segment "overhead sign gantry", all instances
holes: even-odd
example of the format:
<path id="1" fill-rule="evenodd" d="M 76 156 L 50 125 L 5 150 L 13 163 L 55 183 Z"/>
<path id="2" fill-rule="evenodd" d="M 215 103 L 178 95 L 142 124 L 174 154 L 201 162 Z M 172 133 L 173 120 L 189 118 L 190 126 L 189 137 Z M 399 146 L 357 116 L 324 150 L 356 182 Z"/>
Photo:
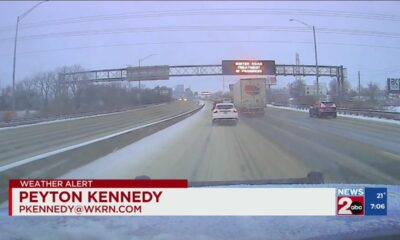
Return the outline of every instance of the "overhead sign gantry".
<path id="1" fill-rule="evenodd" d="M 60 81 L 65 83 L 72 82 L 82 83 L 99 82 L 132 81 L 163 80 L 167 80 L 172 77 L 205 76 L 232 75 L 265 75 L 274 77 L 279 76 L 317 76 L 336 77 L 339 88 L 338 94 L 340 98 L 344 89 L 344 81 L 346 77 L 346 69 L 342 66 L 310 65 L 293 65 L 277 64 L 272 60 L 223 60 L 221 65 L 182 65 L 170 66 L 166 65 L 156 66 L 149 66 L 133 67 L 114 69 L 106 69 L 80 72 L 64 73 L 59 74 Z"/>
<path id="2" fill-rule="evenodd" d="M 317 69 L 315 65 L 291 65 L 275 64 L 275 61 L 265 60 L 224 60 L 221 65 L 182 65 L 170 66 L 166 65 L 158 66 L 153 66 L 133 67 L 114 69 L 107 69 L 66 73 L 60 73 L 60 80 L 69 82 L 72 81 L 99 82 L 127 81 L 162 80 L 167 80 L 172 77 L 197 76 L 233 75 L 264 75 L 287 76 L 315 76 L 317 73 Z M 318 75 L 321 76 L 345 78 L 345 68 L 342 66 L 332 66 L 318 65 Z"/>

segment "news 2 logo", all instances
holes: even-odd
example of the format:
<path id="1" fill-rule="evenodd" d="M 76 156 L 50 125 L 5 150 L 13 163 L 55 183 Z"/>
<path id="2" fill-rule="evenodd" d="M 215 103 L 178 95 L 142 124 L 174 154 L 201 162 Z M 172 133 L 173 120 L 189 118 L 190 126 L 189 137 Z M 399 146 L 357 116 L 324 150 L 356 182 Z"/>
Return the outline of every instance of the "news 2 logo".
<path id="1" fill-rule="evenodd" d="M 363 216 L 364 214 L 364 197 L 365 193 L 364 188 L 340 188 L 342 189 L 337 189 L 337 215 L 358 215 Z"/>

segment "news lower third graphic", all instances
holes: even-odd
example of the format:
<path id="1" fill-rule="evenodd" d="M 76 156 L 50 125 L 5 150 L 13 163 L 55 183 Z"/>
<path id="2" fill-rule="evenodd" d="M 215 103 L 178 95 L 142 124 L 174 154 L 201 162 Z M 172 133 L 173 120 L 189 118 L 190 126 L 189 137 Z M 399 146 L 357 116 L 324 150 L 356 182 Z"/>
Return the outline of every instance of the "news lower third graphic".
<path id="1" fill-rule="evenodd" d="M 9 180 L 9 216 L 16 216 L 339 216 L 360 216 L 387 215 L 387 188 L 352 188 L 308 187 L 277 186 L 271 187 L 188 187 L 188 180 L 97 180 L 59 179 L 55 180 L 25 179 Z"/>
<path id="2" fill-rule="evenodd" d="M 387 215 L 387 188 L 373 188 L 368 187 L 364 188 L 337 188 L 337 215 L 346 216 L 372 216 Z"/>

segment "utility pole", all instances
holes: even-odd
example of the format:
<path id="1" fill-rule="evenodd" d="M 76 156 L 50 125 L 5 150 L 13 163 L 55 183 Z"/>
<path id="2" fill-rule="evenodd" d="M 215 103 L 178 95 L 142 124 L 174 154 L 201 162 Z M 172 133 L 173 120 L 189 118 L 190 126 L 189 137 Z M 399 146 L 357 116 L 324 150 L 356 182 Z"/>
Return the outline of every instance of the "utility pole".
<path id="1" fill-rule="evenodd" d="M 15 88 L 16 64 L 16 59 L 17 43 L 18 33 L 20 17 L 19 15 L 17 18 L 16 25 L 16 27 L 14 43 L 13 60 L 13 67 L 12 84 L 12 111 L 15 111 Z"/>
<path id="2" fill-rule="evenodd" d="M 340 67 L 340 73 L 341 87 L 341 91 L 342 93 L 341 98 L 342 96 L 341 100 L 342 104 L 344 104 L 345 96 L 345 92 L 344 77 L 344 69 L 342 65 Z"/>
<path id="3" fill-rule="evenodd" d="M 360 71 L 358 71 L 358 97 L 360 101 L 361 95 L 361 84 Z"/>
<path id="4" fill-rule="evenodd" d="M 138 87 L 139 88 L 138 97 L 139 105 L 141 105 L 141 72 L 140 67 L 141 63 L 141 59 L 139 59 L 138 62 L 138 69 L 139 75 L 138 73 L 139 78 Z"/>
<path id="5" fill-rule="evenodd" d="M 299 69 L 300 61 L 300 57 L 298 53 L 296 53 L 295 63 L 296 67 L 295 73 L 298 74 L 295 77 L 295 78 L 297 81 L 302 79 L 300 73 L 300 67 Z"/>
<path id="6" fill-rule="evenodd" d="M 320 100 L 319 82 L 319 69 L 318 65 L 317 50 L 316 37 L 315 30 L 315 26 L 312 26 L 314 39 L 314 48 L 316 69 L 316 83 L 317 87 L 316 85 L 317 91 L 317 97 L 320 102 L 321 98 Z"/>
<path id="7" fill-rule="evenodd" d="M 223 83 L 222 87 L 222 91 L 223 93 L 225 89 L 225 85 L 224 76 L 223 74 L 222 85 Z"/>
<path id="8" fill-rule="evenodd" d="M 15 111 L 15 88 L 16 70 L 16 62 L 17 54 L 16 56 L 17 48 L 17 43 L 19 26 L 19 22 L 25 17 L 32 11 L 41 4 L 49 0 L 45 0 L 45 1 L 40 2 L 35 5 L 29 9 L 21 15 L 17 17 L 16 23 L 16 27 L 14 43 L 13 60 L 13 66 L 12 85 L 12 111 Z"/>
<path id="9" fill-rule="evenodd" d="M 268 104 L 270 104 L 272 99 L 272 98 L 271 94 L 272 96 L 271 91 L 271 84 L 268 84 L 268 95 L 267 100 L 268 98 Z"/>
<path id="10" fill-rule="evenodd" d="M 289 21 L 295 21 L 300 23 L 310 28 L 312 28 L 313 33 L 314 45 L 315 65 L 316 63 L 316 83 L 317 97 L 319 101 L 320 99 L 319 82 L 319 70 L 317 54 L 317 50 L 316 33 L 314 24 L 313 26 L 312 26 L 302 21 L 295 19 L 289 19 Z"/>

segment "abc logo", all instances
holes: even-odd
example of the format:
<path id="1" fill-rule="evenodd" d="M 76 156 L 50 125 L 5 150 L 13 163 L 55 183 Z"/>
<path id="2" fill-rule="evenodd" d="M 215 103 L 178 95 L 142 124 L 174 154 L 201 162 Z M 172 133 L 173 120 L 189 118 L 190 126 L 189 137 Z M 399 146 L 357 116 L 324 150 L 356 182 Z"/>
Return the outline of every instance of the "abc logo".
<path id="1" fill-rule="evenodd" d="M 361 214 L 363 211 L 363 207 L 362 203 L 361 203 L 357 201 L 356 201 L 352 203 L 351 202 L 350 208 L 350 212 L 351 210 L 352 214 L 357 215 Z"/>
<path id="2" fill-rule="evenodd" d="M 364 197 L 360 196 L 341 196 L 343 197 L 338 197 L 337 202 L 337 208 L 338 210 L 337 215 L 364 215 Z"/>

